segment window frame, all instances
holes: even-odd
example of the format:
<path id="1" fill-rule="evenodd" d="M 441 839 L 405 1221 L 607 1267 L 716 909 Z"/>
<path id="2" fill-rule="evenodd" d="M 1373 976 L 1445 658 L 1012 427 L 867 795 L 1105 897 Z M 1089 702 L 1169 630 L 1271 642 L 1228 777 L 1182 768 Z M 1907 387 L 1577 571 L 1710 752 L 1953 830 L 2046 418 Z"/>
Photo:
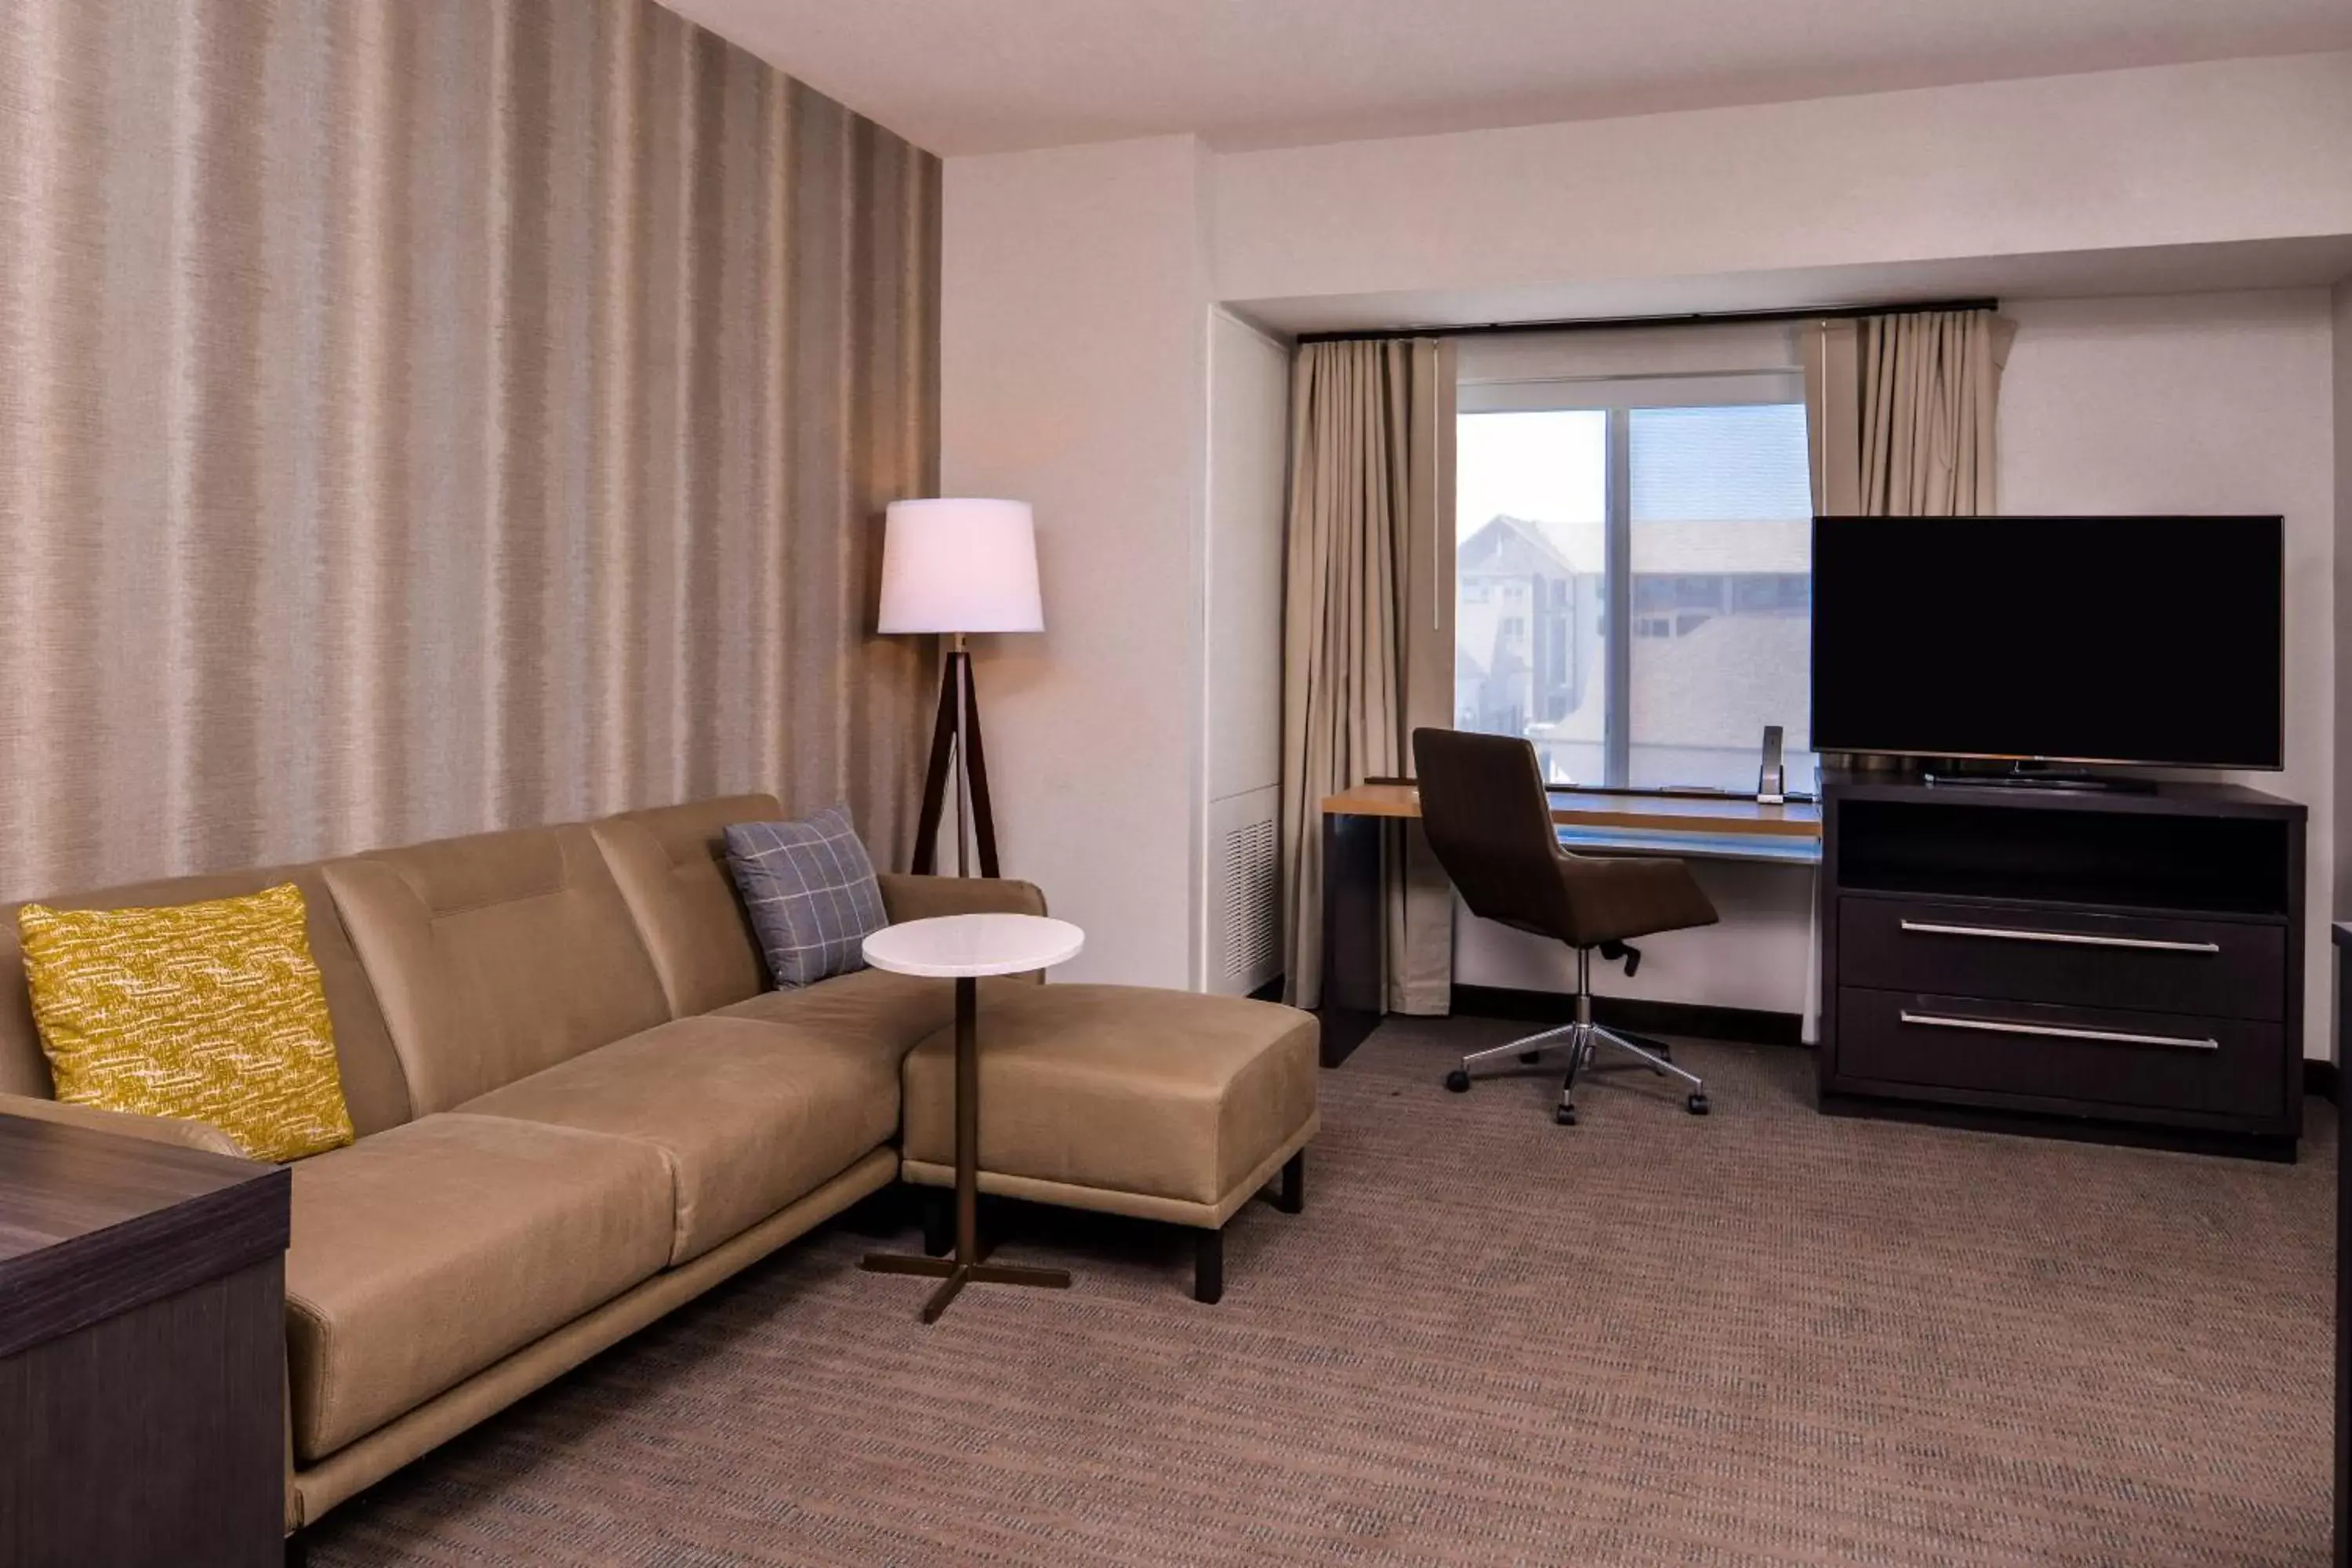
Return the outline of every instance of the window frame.
<path id="1" fill-rule="evenodd" d="M 1600 412 L 1605 414 L 1604 521 L 1605 598 L 1601 616 L 1607 679 L 1603 717 L 1604 789 L 1631 793 L 1633 656 L 1637 620 L 1646 614 L 1633 607 L 1631 432 L 1633 412 L 1645 409 L 1806 404 L 1803 373 L 1797 369 L 1755 369 L 1717 373 L 1631 376 L 1553 376 L 1464 382 L 1456 388 L 1456 416 L 1496 413 Z M 1671 636 L 1684 606 L 1664 609 Z"/>

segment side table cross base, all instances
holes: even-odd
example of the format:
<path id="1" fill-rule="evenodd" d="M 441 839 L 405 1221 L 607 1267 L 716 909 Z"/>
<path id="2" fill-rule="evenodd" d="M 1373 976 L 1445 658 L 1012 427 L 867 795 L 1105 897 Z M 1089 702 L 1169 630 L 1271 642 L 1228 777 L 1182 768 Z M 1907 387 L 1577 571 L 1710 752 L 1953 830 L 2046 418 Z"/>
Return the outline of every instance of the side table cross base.
<path id="1" fill-rule="evenodd" d="M 935 1323 L 967 1282 L 1017 1285 L 1052 1289 L 1068 1289 L 1072 1276 L 1065 1269 L 996 1264 L 965 1264 L 953 1258 L 939 1258 L 910 1255 L 870 1253 L 861 1265 L 866 1271 L 940 1278 L 944 1281 L 921 1309 L 921 1321 Z"/>

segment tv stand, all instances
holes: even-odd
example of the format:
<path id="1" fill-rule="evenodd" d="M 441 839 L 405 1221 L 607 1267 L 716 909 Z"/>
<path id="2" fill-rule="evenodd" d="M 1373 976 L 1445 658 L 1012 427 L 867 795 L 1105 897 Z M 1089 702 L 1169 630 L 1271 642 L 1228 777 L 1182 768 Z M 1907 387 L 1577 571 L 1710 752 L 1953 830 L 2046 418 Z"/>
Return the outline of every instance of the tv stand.
<path id="1" fill-rule="evenodd" d="M 2146 779 L 2075 771 L 2037 769 L 2020 764 L 2004 773 L 1925 773 L 1922 783 L 1936 787 L 1988 787 L 2137 794 L 2154 794 L 2155 783 Z"/>
<path id="2" fill-rule="evenodd" d="M 2009 779 L 1946 777 L 1928 783 L 1832 779 L 1823 792 L 1820 1089 L 1824 1110 L 1932 1111 L 2008 1127 L 2174 1143 L 2292 1159 L 2301 1126 L 2305 808 L 2235 785 L 2145 782 L 2125 791 L 2023 787 Z"/>

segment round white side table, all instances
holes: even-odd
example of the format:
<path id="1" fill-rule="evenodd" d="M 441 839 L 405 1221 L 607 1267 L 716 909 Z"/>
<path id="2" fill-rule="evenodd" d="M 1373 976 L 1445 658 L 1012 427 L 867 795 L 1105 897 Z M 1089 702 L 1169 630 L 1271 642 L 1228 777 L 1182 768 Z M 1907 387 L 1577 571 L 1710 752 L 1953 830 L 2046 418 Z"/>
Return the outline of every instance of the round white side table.
<path id="1" fill-rule="evenodd" d="M 871 1271 L 939 1278 L 943 1280 L 920 1312 L 923 1323 L 936 1322 L 966 1283 L 995 1283 L 1066 1289 L 1071 1279 L 1067 1270 L 981 1262 L 976 1234 L 979 1095 L 977 1072 L 976 982 L 982 976 L 1032 973 L 1068 961 L 1083 948 L 1084 933 L 1068 921 L 1010 913 L 977 913 L 921 920 L 887 927 L 866 937 L 862 949 L 867 964 L 888 972 L 955 980 L 955 1251 L 950 1258 L 888 1253 L 868 1254 L 862 1266 Z"/>

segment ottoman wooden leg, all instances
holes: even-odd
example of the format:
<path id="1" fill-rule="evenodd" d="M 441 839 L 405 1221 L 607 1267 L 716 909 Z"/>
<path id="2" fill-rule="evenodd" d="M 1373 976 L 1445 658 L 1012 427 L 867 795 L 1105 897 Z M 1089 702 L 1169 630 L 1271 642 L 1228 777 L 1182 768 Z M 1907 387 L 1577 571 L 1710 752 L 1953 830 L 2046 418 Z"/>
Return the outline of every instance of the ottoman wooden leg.
<path id="1" fill-rule="evenodd" d="M 1195 1232 L 1195 1300 L 1213 1305 L 1221 1300 L 1223 1282 L 1223 1258 L 1222 1229 L 1203 1229 Z"/>
<path id="2" fill-rule="evenodd" d="M 953 1199 L 952 1190 L 945 1188 L 924 1188 L 921 1196 L 921 1205 L 924 1253 L 932 1258 L 945 1257 L 953 1249 L 955 1241 Z"/>
<path id="3" fill-rule="evenodd" d="M 886 1239 L 901 1233 L 908 1220 L 909 1205 L 915 1189 L 888 1186 L 856 1202 L 840 1216 L 840 1224 L 852 1233 L 873 1239 Z"/>
<path id="4" fill-rule="evenodd" d="M 1283 1213 L 1294 1215 L 1303 1212 L 1304 1190 L 1305 1151 L 1301 1149 L 1282 1168 L 1279 1189 L 1276 1200 L 1276 1206 Z"/>

